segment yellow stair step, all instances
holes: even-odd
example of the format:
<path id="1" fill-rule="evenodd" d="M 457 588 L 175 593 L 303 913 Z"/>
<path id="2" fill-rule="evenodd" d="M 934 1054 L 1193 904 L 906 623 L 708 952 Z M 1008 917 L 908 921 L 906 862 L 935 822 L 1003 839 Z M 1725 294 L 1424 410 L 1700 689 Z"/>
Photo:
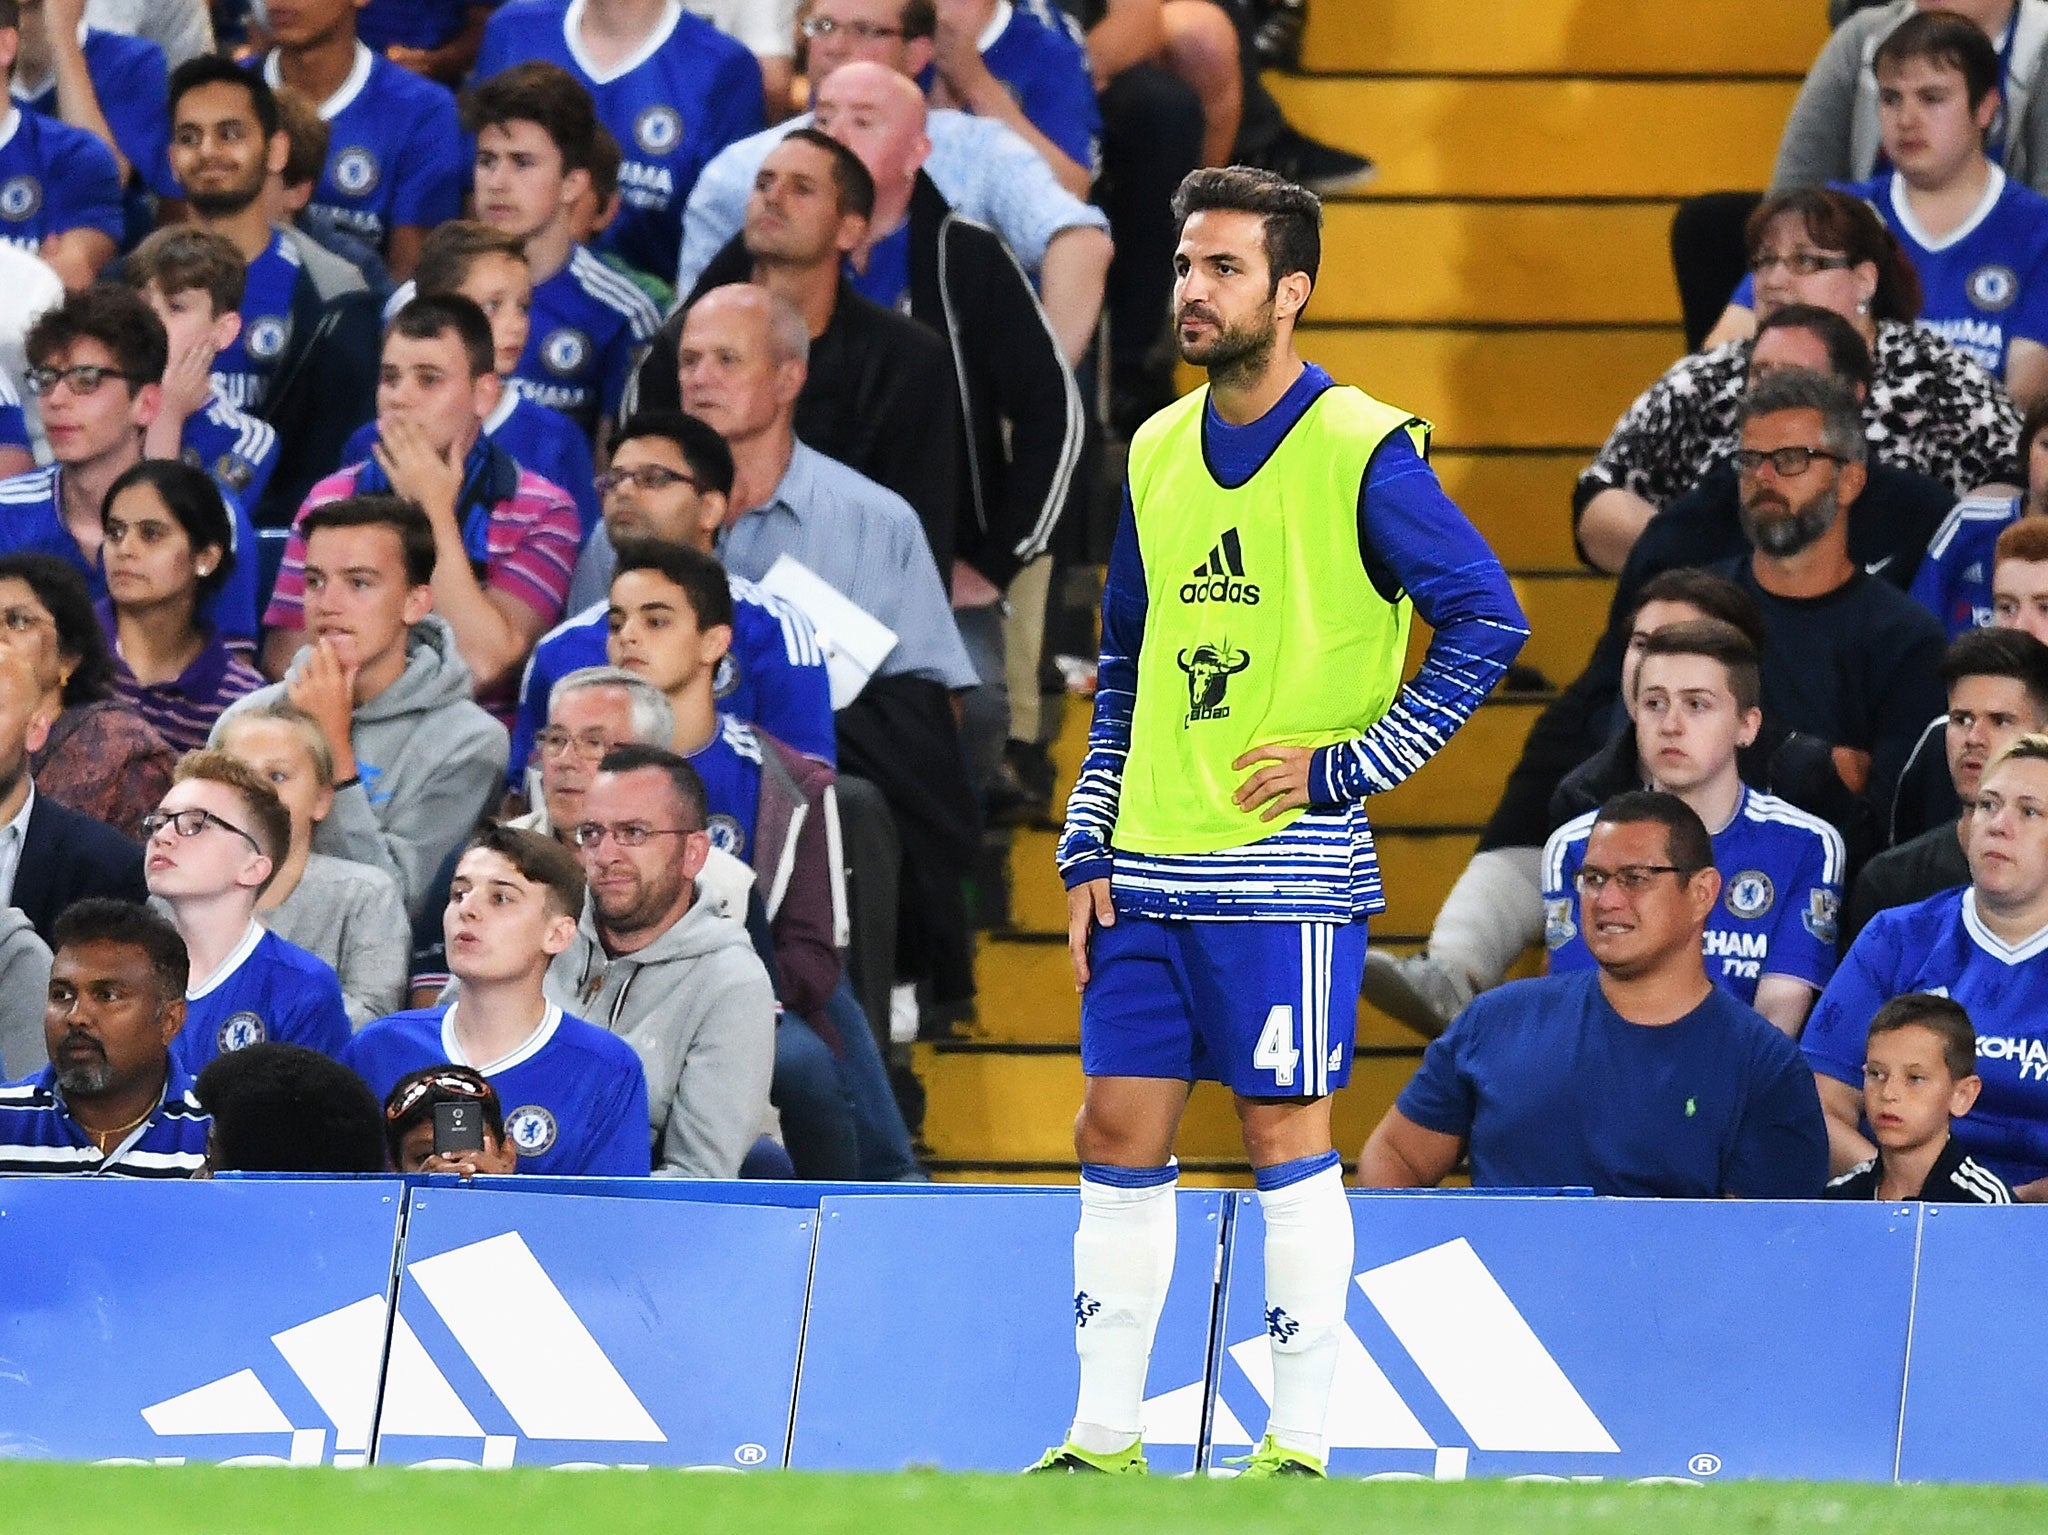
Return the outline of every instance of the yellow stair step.
<path id="1" fill-rule="evenodd" d="M 1538 669 L 1556 687 L 1564 687 L 1580 673 L 1590 655 L 1614 592 L 1614 579 L 1589 572 L 1530 573 L 1513 578 L 1513 587 L 1532 631 L 1519 656 L 1520 664 Z M 1406 667 L 1410 675 L 1421 664 L 1429 638 L 1429 627 L 1418 618 L 1412 626 Z"/>
<path id="2" fill-rule="evenodd" d="M 1405 201 L 1371 199 L 1331 203 L 1326 212 L 1324 248 L 1344 258 L 1326 261 L 1308 312 L 1314 322 L 1580 322 L 1677 323 L 1679 308 L 1669 257 L 1670 202 L 1563 204 L 1533 202 Z"/>
<path id="3" fill-rule="evenodd" d="M 1726 188 L 1762 187 L 1768 180 L 1780 132 L 1797 92 L 1796 80 L 1741 81 L 1557 79 L 1269 77 L 1268 81 L 1292 124 L 1319 139 L 1373 157 L 1380 168 L 1372 193 L 1438 196 L 1675 198 Z M 1482 26 L 1502 7 L 1489 7 L 1474 17 Z"/>
<path id="4" fill-rule="evenodd" d="M 1374 828 L 1483 824 L 1492 814 L 1502 786 L 1543 703 L 1498 696 L 1482 705 L 1431 761 L 1398 788 L 1372 798 L 1367 809 Z"/>
<path id="5" fill-rule="evenodd" d="M 1642 0 L 1515 0 L 1515 4 L 1485 7 L 1447 5 L 1441 0 L 1314 0 L 1304 41 L 1303 66 L 1311 71 L 1379 71 L 1425 73 L 1539 73 L 1610 74 L 1803 73 L 1828 38 L 1824 7 L 1777 0 L 1700 0 L 1648 10 Z"/>
<path id="6" fill-rule="evenodd" d="M 1476 831 L 1390 827 L 1377 834 L 1375 842 L 1387 906 L 1385 912 L 1371 919 L 1371 931 L 1376 935 L 1423 936 L 1429 932 L 1441 903 L 1470 859 L 1479 839 Z"/>
<path id="7" fill-rule="evenodd" d="M 1575 481 L 1591 458 L 1591 451 L 1574 448 L 1560 451 L 1520 450 L 1482 452 L 1435 445 L 1430 458 L 1448 495 L 1469 517 L 1509 571 L 1582 569 L 1572 542 L 1569 507 Z"/>

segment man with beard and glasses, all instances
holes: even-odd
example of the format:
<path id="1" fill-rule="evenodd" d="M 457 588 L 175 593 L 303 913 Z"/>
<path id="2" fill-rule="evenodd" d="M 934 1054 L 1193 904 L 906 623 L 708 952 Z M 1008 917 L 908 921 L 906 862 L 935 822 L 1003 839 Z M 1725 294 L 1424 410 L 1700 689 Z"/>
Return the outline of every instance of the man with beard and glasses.
<path id="1" fill-rule="evenodd" d="M 192 1079 L 175 1064 L 170 1047 L 185 1023 L 188 964 L 184 943 L 170 923 L 139 904 L 96 898 L 75 903 L 58 921 L 44 1027 L 50 1064 L 34 1075 L 0 1089 L 0 1174 L 64 1174 L 172 1178 L 193 1176 L 204 1163 L 211 1120 L 192 1092 Z"/>
<path id="2" fill-rule="evenodd" d="M 1944 711 L 1945 695 L 1938 669 L 1945 646 L 1944 628 L 1922 605 L 1860 567 L 1849 553 L 1849 525 L 1842 509 L 1854 502 L 1865 484 L 1867 448 L 1861 408 L 1852 390 L 1837 378 L 1789 367 L 1756 382 L 1745 399 L 1736 465 L 1740 481 L 1742 528 L 1753 552 L 1717 568 L 1756 598 L 1765 622 L 1765 655 L 1780 659 L 1764 669 L 1762 707 L 1778 723 L 1829 742 L 1842 783 L 1867 799 L 1885 828 L 1898 778 L 1929 720 Z"/>

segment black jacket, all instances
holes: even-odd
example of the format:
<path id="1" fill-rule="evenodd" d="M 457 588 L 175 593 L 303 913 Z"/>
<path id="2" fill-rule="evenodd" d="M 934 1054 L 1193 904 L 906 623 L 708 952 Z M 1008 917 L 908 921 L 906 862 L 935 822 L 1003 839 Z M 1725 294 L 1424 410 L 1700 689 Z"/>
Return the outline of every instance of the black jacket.
<path id="1" fill-rule="evenodd" d="M 55 949 L 54 924 L 64 908 L 86 897 L 110 897 L 143 904 L 147 899 L 141 847 L 105 824 L 64 807 L 39 791 L 32 805 L 17 867 L 11 903 L 26 915 L 43 941 Z"/>

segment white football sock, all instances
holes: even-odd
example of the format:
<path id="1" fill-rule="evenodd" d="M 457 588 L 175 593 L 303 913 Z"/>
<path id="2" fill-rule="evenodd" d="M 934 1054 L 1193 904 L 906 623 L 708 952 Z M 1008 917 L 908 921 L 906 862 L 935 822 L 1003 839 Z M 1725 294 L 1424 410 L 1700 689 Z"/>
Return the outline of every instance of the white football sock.
<path id="1" fill-rule="evenodd" d="M 1164 1168 L 1143 1171 L 1084 1165 L 1080 1182 L 1081 1214 L 1074 1241 L 1076 1346 L 1080 1361 L 1080 1387 L 1076 1415 L 1068 1441 L 1095 1454 L 1111 1454 L 1128 1448 L 1141 1437 L 1143 1396 L 1151 1349 L 1171 1279 L 1177 1240 L 1176 1166 L 1170 1163 Z"/>
<path id="2" fill-rule="evenodd" d="M 1265 1276 L 1267 1319 L 1273 1371 L 1273 1395 L 1267 1432 L 1281 1445 L 1323 1459 L 1325 1425 L 1354 1260 L 1354 1234 L 1338 1156 L 1333 1152 L 1260 1171 L 1260 1201 L 1265 1223 Z M 1293 1179 L 1276 1188 L 1263 1185 L 1292 1175 Z"/>

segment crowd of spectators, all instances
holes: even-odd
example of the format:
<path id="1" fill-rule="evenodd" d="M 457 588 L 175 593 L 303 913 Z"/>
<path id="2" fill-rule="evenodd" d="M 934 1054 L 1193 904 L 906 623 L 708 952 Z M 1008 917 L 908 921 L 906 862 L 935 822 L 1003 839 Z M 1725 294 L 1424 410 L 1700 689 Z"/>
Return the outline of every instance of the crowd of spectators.
<path id="1" fill-rule="evenodd" d="M 916 1084 L 889 1049 L 968 1015 L 975 925 L 1000 921 L 989 830 L 1047 813 L 1052 775 L 1040 710 L 1053 559 L 1085 560 L 1105 445 L 1172 397 L 1170 193 L 1199 164 L 1248 160 L 1330 192 L 1362 185 L 1374 167 L 1291 128 L 1257 78 L 1262 57 L 1298 46 L 1302 0 L 329 0 L 325 0 L 0 0 L 0 360 L 0 528 L 0 1069 L 0 1160 L 8 1168 L 187 1176 L 200 1166 L 913 1179 Z"/>

